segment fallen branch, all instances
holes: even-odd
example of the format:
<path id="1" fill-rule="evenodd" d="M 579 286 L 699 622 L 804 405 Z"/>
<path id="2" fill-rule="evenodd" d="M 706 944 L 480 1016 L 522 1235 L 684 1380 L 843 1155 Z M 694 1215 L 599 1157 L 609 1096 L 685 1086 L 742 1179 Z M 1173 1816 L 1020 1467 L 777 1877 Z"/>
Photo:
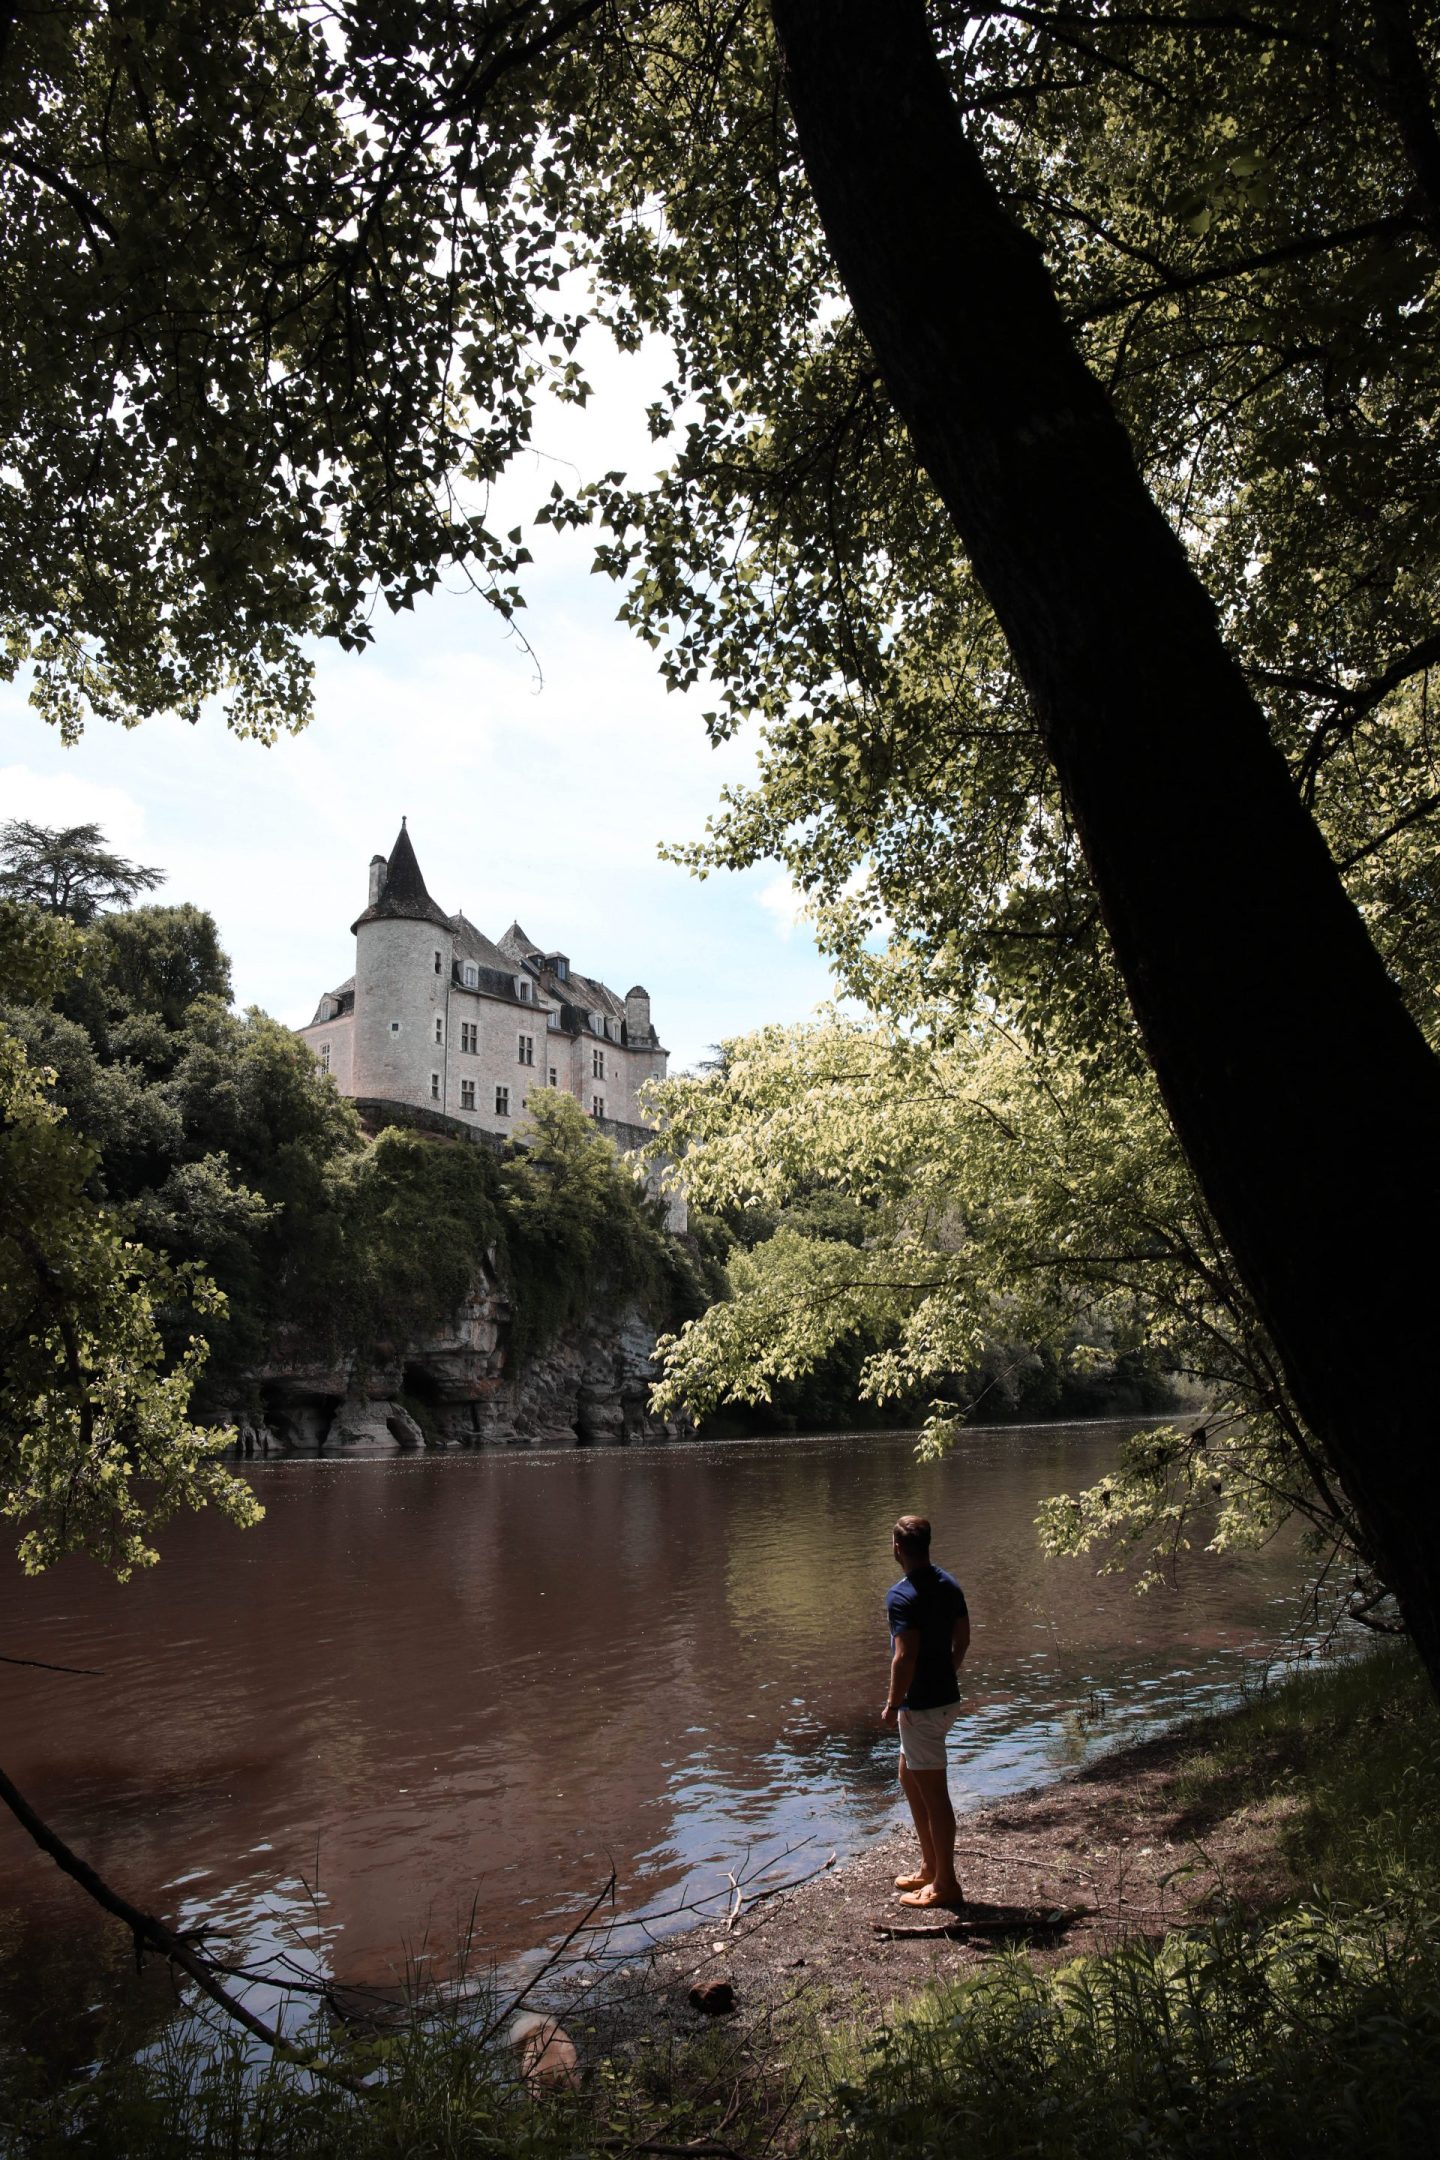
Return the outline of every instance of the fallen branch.
<path id="1" fill-rule="evenodd" d="M 188 1975 L 204 1995 L 280 2056 L 360 2096 L 371 2091 L 364 2083 L 324 2062 L 313 2051 L 297 2047 L 219 1983 L 209 1962 L 196 1950 L 194 1938 L 180 1935 L 118 1894 L 45 1823 L 1 1770 L 0 1798 L 33 1841 L 100 1906 L 122 1922 L 132 1934 L 138 1964 L 146 1947 Z"/>
<path id="2" fill-rule="evenodd" d="M 826 1859 L 806 1874 L 754 1892 L 747 1897 L 740 1885 L 736 1885 L 733 1873 L 729 1878 L 735 1890 L 735 1905 L 726 1923 L 727 1933 L 733 1928 L 743 1906 L 753 1907 L 770 1898 L 782 1895 L 813 1879 L 836 1864 L 838 1853 L 833 1851 Z"/>
<path id="3" fill-rule="evenodd" d="M 1005 1935 L 1060 1932 L 1095 1914 L 1092 1907 L 1049 1908 L 1042 1912 L 1018 1909 L 968 1917 L 958 1912 L 949 1920 L 930 1924 L 880 1921 L 872 1922 L 873 1931 L 883 1939 L 960 1938 L 979 1935 Z"/>
<path id="4" fill-rule="evenodd" d="M 478 2045 L 483 2047 L 518 2010 L 539 1985 L 554 1971 L 578 1936 L 593 1923 L 594 1915 L 607 1900 L 613 1901 L 617 1878 L 613 1865 L 607 1882 L 592 1900 L 584 1913 L 550 1954 L 532 1978 L 504 2007 L 479 2036 Z"/>

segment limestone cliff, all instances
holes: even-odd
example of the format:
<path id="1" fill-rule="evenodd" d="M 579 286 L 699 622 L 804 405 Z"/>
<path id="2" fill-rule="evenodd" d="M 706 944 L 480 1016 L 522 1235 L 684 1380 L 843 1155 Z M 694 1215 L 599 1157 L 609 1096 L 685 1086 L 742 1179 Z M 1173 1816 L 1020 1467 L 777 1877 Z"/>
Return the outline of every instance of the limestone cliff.
<path id="1" fill-rule="evenodd" d="M 234 1413 L 238 1449 L 245 1454 L 323 1454 L 327 1457 L 374 1456 L 411 1448 L 519 1444 L 578 1445 L 678 1438 L 680 1427 L 651 1417 L 648 1406 L 656 1328 L 633 1307 L 615 1313 L 590 1315 L 518 1364 L 510 1352 L 511 1311 L 503 1292 L 488 1274 L 468 1295 L 447 1331 L 392 1349 L 362 1368 L 352 1361 L 317 1360 L 298 1340 L 257 1377 L 260 1412 Z"/>

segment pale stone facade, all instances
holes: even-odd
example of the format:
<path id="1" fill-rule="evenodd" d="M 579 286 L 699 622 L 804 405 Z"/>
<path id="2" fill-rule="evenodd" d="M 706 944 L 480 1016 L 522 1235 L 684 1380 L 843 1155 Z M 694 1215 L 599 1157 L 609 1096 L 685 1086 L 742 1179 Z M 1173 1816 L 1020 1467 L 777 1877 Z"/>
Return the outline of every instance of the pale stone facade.
<path id="1" fill-rule="evenodd" d="M 563 951 L 541 951 L 515 922 L 495 944 L 458 913 L 449 917 L 429 896 L 404 821 L 391 855 L 371 858 L 369 904 L 355 922 L 355 975 L 320 999 L 313 1022 L 298 1032 L 344 1093 L 358 1101 L 412 1106 L 489 1133 L 509 1136 L 521 1123 L 530 1091 L 550 1085 L 575 1098 L 603 1126 L 638 1127 L 647 1124 L 637 1093 L 645 1081 L 665 1075 L 668 1057 L 653 1028 L 648 993 L 637 984 L 621 999 L 603 983 L 575 972 Z"/>

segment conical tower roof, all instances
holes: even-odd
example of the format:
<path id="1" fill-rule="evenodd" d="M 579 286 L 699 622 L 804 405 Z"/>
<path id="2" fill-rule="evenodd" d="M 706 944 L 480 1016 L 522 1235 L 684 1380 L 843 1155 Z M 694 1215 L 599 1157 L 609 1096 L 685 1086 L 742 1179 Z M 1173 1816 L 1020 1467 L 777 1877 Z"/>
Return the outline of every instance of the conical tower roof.
<path id="1" fill-rule="evenodd" d="M 408 831 L 406 821 L 402 816 L 401 828 L 387 861 L 386 876 L 378 898 L 352 924 L 352 933 L 365 923 L 386 919 L 417 920 L 432 922 L 450 931 L 453 927 L 451 920 L 428 893 Z"/>

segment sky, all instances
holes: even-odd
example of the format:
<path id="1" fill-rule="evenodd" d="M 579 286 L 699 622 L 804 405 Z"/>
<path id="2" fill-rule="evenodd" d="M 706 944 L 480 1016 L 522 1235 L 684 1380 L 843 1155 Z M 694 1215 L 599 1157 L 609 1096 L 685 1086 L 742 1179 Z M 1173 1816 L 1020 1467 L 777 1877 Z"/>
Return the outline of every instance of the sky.
<path id="1" fill-rule="evenodd" d="M 659 844 L 698 838 L 723 786 L 751 776 L 753 741 L 710 747 L 699 715 L 714 693 L 667 694 L 650 651 L 614 619 L 621 588 L 588 573 L 593 540 L 543 527 L 525 535 L 538 560 L 525 574 L 527 651 L 479 596 L 458 590 L 418 602 L 413 616 L 377 611 L 375 644 L 362 656 L 318 646 L 315 716 L 306 731 L 267 748 L 235 739 L 214 714 L 195 727 L 164 717 L 127 732 L 98 722 L 69 750 L 27 705 L 24 682 L 0 687 L 0 815 L 59 825 L 95 820 L 122 854 L 166 872 L 157 900 L 192 901 L 213 913 L 232 961 L 237 1003 L 259 1005 L 292 1026 L 308 1023 L 320 994 L 353 973 L 352 921 L 365 905 L 369 857 L 389 852 L 404 814 L 431 895 L 496 938 L 516 917 L 541 948 L 568 951 L 574 965 L 620 992 L 643 982 L 674 1072 L 692 1067 L 714 1043 L 767 1022 L 801 1019 L 830 993 L 830 978 L 777 864 L 701 880 L 658 857 Z M 490 513 L 499 530 L 529 520 L 556 472 L 593 478 L 614 467 L 647 476 L 660 461 L 642 419 L 664 373 L 663 352 L 623 358 L 596 340 L 587 352 L 598 393 L 587 408 L 545 407 L 533 451 L 507 477 Z"/>

